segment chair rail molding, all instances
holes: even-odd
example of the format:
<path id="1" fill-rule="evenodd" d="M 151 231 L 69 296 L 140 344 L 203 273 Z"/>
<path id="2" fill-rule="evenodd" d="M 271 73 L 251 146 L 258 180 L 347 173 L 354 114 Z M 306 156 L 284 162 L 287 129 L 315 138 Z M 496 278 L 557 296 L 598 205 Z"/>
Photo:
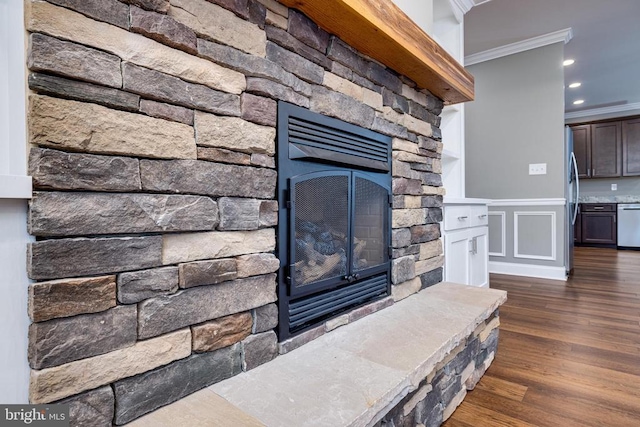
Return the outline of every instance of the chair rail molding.
<path id="1" fill-rule="evenodd" d="M 533 198 L 531 199 L 493 199 L 489 204 L 490 207 L 513 206 L 564 206 L 566 203 L 566 199 L 562 198 Z"/>

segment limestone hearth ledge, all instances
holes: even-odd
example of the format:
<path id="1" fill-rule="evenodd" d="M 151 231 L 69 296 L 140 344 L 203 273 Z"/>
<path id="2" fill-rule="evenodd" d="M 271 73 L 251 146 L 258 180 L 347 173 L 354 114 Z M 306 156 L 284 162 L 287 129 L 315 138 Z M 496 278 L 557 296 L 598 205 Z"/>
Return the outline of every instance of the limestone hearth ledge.
<path id="1" fill-rule="evenodd" d="M 211 386 L 128 424 L 129 427 L 198 426 L 234 427 L 243 426 L 295 427 L 314 426 L 372 426 L 405 396 L 416 389 L 420 381 L 425 378 L 446 355 L 468 336 L 506 300 L 506 292 L 500 290 L 474 287 L 444 282 L 430 287 L 383 310 L 340 328 L 313 341 L 264 365 Z"/>

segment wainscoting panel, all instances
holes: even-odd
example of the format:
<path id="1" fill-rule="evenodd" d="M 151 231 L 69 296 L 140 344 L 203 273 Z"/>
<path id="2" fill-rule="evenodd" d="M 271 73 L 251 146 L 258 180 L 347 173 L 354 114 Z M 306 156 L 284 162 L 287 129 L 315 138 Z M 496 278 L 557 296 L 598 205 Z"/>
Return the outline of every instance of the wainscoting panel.
<path id="1" fill-rule="evenodd" d="M 514 214 L 514 257 L 519 258 L 555 261 L 557 252 L 556 243 L 557 239 L 556 222 L 556 212 L 522 211 L 516 211 Z"/>
<path id="2" fill-rule="evenodd" d="M 506 211 L 492 211 L 488 213 L 489 215 L 489 256 L 502 257 L 506 256 Z"/>
<path id="3" fill-rule="evenodd" d="M 491 273 L 518 275 L 530 277 L 541 277 L 562 280 L 566 279 L 564 262 L 565 240 L 565 199 L 550 199 L 506 199 L 494 200 L 489 205 L 489 269 Z"/>

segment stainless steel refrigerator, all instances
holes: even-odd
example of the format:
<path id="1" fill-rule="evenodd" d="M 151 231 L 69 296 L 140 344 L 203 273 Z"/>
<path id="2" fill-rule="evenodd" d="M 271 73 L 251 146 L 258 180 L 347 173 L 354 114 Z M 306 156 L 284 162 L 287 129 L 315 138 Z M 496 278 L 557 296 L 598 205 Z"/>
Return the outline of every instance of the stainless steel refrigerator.
<path id="1" fill-rule="evenodd" d="M 565 197 L 566 201 L 565 208 L 565 265 L 567 276 L 569 276 L 573 273 L 574 265 L 574 228 L 578 213 L 579 183 L 577 163 L 574 152 L 573 139 L 573 135 L 569 126 L 565 126 Z"/>

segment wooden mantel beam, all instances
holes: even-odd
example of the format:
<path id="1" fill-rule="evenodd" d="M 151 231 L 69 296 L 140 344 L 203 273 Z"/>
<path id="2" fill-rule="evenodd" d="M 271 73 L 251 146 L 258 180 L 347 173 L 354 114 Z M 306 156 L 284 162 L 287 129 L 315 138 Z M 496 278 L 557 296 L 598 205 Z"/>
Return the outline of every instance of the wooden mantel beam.
<path id="1" fill-rule="evenodd" d="M 336 35 L 355 48 L 399 73 L 404 75 L 443 100 L 449 105 L 474 100 L 474 79 L 464 68 L 405 14 L 390 0 L 278 0 L 285 5 L 300 10 L 325 30 Z"/>

